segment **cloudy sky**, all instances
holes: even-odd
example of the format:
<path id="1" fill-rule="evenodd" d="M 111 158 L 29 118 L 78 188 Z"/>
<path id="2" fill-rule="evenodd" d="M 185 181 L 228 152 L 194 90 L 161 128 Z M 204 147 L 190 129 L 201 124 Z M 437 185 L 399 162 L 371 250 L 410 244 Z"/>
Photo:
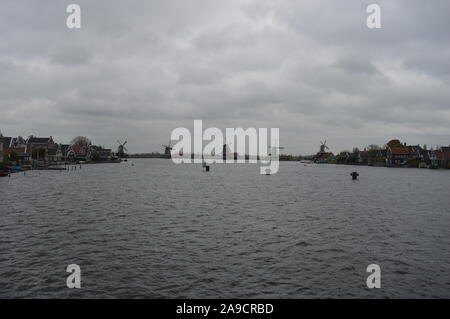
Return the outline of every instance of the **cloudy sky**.
<path id="1" fill-rule="evenodd" d="M 172 128 L 192 126 L 194 119 L 203 119 L 204 126 L 227 127 L 279 127 L 281 143 L 289 154 L 306 154 L 317 152 L 320 140 L 326 139 L 333 152 L 385 142 L 394 137 L 412 144 L 442 145 L 450 142 L 450 1 L 433 0 L 431 4 L 422 0 L 351 1 L 245 0 L 161 0 L 123 1 L 115 0 L 29 1 L 3 0 L 0 9 L 0 130 L 7 136 L 52 135 L 60 142 L 68 142 L 76 135 L 87 135 L 97 144 L 115 148 L 117 139 L 128 139 L 129 152 L 162 151 L 161 144 L 167 144 Z M 382 29 L 372 30 L 366 27 L 366 6 L 376 2 L 382 6 Z M 82 28 L 77 30 L 66 28 L 66 6 L 71 3 L 80 4 L 82 11 Z"/>

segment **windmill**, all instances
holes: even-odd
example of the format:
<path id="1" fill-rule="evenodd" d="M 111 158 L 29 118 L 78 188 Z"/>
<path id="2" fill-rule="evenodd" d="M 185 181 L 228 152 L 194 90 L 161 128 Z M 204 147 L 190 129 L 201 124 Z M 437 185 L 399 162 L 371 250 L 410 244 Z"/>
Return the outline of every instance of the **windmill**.
<path id="1" fill-rule="evenodd" d="M 127 154 L 124 152 L 128 151 L 126 147 L 125 146 L 127 143 L 127 141 L 123 142 L 125 143 L 121 143 L 118 139 L 117 143 L 119 144 L 118 148 L 117 155 L 119 158 L 126 157 L 127 157 Z"/>
<path id="2" fill-rule="evenodd" d="M 330 150 L 329 149 L 329 148 L 326 144 L 327 141 L 325 140 L 324 142 L 320 141 L 321 144 L 319 153 L 321 154 L 326 153 L 326 149 Z"/>
<path id="3" fill-rule="evenodd" d="M 168 158 L 171 158 L 171 152 L 173 148 L 171 145 L 171 141 L 170 139 L 168 145 L 162 145 L 162 146 L 164 149 L 164 156 Z"/>
<path id="4" fill-rule="evenodd" d="M 284 147 L 276 146 L 268 146 L 269 153 L 268 156 L 272 157 L 272 153 L 275 153 L 279 155 L 279 152 L 277 151 L 284 149 Z M 278 144 L 277 141 L 278 140 L 275 140 L 275 144 Z"/>
<path id="5" fill-rule="evenodd" d="M 231 153 L 231 143 L 227 143 L 226 140 L 224 145 L 223 143 L 222 158 L 224 162 L 227 158 L 227 154 L 228 152 Z M 236 157 L 235 155 L 234 158 Z"/>

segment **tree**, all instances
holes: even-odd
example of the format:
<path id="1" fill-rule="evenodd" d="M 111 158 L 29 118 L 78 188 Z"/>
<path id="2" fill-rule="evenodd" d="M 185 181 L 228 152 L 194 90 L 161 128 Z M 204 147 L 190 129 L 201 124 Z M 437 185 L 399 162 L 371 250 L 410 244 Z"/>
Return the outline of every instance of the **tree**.
<path id="1" fill-rule="evenodd" d="M 38 149 L 39 159 L 43 160 L 44 158 L 45 160 L 46 154 L 46 149 L 42 148 L 40 148 Z"/>
<path id="2" fill-rule="evenodd" d="M 395 139 L 392 140 L 387 143 L 387 147 L 401 147 L 404 145 L 399 141 L 401 140 Z"/>
<path id="3" fill-rule="evenodd" d="M 38 158 L 38 150 L 33 148 L 32 151 L 32 159 L 33 159 L 37 160 Z"/>
<path id="4" fill-rule="evenodd" d="M 369 158 L 373 159 L 377 157 L 379 152 L 380 148 L 378 145 L 372 144 L 368 146 Z"/>
<path id="5" fill-rule="evenodd" d="M 354 149 L 353 147 L 353 153 L 356 154 L 360 153 L 360 152 L 359 148 L 355 147 Z"/>
<path id="6" fill-rule="evenodd" d="M 90 146 L 92 145 L 91 141 L 89 138 L 81 136 L 78 136 L 71 141 L 71 145 L 76 146 L 85 147 L 86 149 Z"/>
<path id="7" fill-rule="evenodd" d="M 46 155 L 46 149 L 42 148 L 33 148 L 32 151 L 32 158 L 36 160 L 44 160 Z"/>
<path id="8" fill-rule="evenodd" d="M 101 160 L 101 158 L 98 152 L 93 152 L 91 155 L 91 160 L 95 162 L 97 162 Z"/>
<path id="9" fill-rule="evenodd" d="M 19 158 L 17 152 L 14 150 L 12 150 L 9 155 L 9 160 L 12 162 L 17 162 Z"/>

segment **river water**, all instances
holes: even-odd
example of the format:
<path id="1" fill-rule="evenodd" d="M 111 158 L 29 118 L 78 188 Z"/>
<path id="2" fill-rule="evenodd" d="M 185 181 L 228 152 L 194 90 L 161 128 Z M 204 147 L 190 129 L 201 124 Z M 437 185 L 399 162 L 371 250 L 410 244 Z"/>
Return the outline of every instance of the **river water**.
<path id="1" fill-rule="evenodd" d="M 0 179 L 0 298 L 52 298 L 95 298 L 317 298 L 332 297 L 393 298 L 450 297 L 450 171 L 301 164 L 297 162 L 282 162 L 278 174 L 267 176 L 259 174 L 259 166 L 250 164 L 213 165 L 210 173 L 203 172 L 200 165 L 175 165 L 168 159 L 136 159 L 126 163 L 86 165 L 76 171 L 35 171 Z M 66 266 L 77 263 L 81 268 L 81 289 L 67 289 L 66 284 Z M 381 289 L 368 289 L 366 284 L 368 264 L 378 264 L 381 268 Z M 356 169 L 360 174 L 359 181 L 352 181 L 349 173 Z"/>

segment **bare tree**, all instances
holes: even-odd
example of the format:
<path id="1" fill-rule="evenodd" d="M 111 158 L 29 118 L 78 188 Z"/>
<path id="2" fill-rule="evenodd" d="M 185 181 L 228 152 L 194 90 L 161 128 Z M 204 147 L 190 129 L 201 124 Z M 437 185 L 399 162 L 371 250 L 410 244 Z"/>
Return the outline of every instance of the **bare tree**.
<path id="1" fill-rule="evenodd" d="M 78 136 L 71 141 L 71 145 L 76 146 L 85 147 L 87 148 L 91 146 L 92 144 L 89 138 L 81 136 Z"/>

